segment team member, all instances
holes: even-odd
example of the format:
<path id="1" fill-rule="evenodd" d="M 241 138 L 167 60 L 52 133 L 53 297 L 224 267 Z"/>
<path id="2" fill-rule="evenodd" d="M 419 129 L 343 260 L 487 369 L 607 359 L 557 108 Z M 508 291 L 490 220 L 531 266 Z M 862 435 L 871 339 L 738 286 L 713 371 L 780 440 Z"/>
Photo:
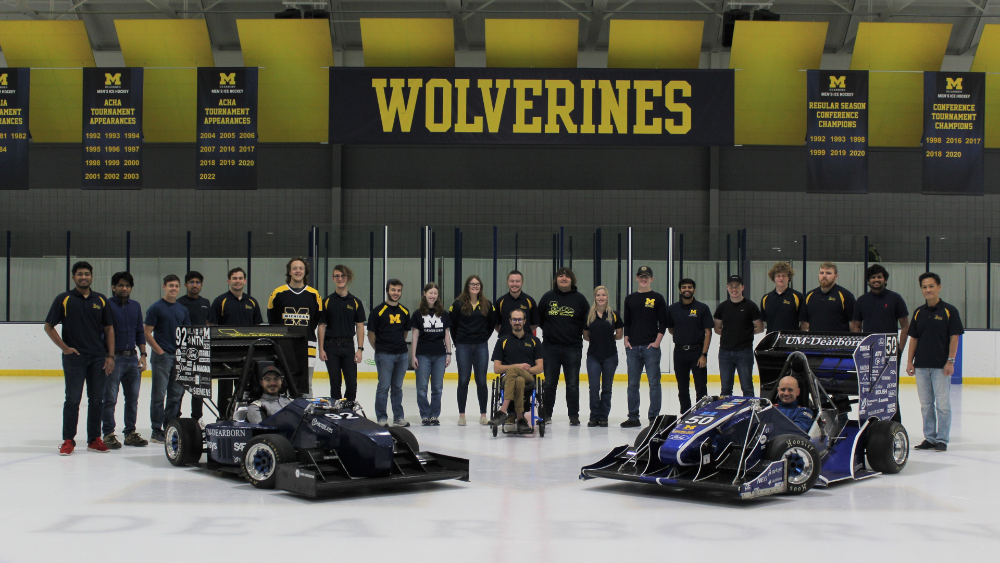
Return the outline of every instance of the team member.
<path id="1" fill-rule="evenodd" d="M 837 265 L 831 262 L 825 262 L 820 265 L 819 276 L 820 286 L 806 294 L 805 303 L 800 312 L 801 330 L 805 331 L 826 332 L 849 332 L 855 303 L 855 296 L 846 289 L 836 283 L 838 278 L 838 272 Z"/>
<path id="2" fill-rule="evenodd" d="M 63 441 L 59 449 L 60 455 L 71 455 L 74 450 L 79 414 L 79 407 L 86 382 L 88 401 L 87 420 L 88 450 L 103 453 L 109 451 L 101 437 L 101 426 L 106 377 L 113 371 L 115 344 L 112 315 L 104 296 L 91 290 L 93 268 L 88 262 L 77 262 L 72 267 L 72 276 L 75 288 L 56 297 L 45 320 L 44 330 L 49 337 L 61 350 L 65 384 L 65 398 L 63 410 Z M 61 322 L 63 326 L 61 337 L 55 328 Z"/>
<path id="3" fill-rule="evenodd" d="M 696 393 L 696 402 L 707 395 L 707 361 L 714 325 L 712 313 L 708 306 L 694 299 L 696 284 L 694 280 L 686 278 L 679 281 L 680 300 L 668 308 L 666 326 L 673 339 L 675 345 L 673 355 L 680 407 L 680 413 L 686 413 L 692 406 L 689 390 L 689 377 L 693 375 Z"/>
<path id="4" fill-rule="evenodd" d="M 348 287 L 354 278 L 354 273 L 349 267 L 342 265 L 335 265 L 332 276 L 337 289 L 325 299 L 318 327 L 318 340 L 321 344 L 319 358 L 326 363 L 329 373 L 332 399 L 345 398 L 355 402 L 357 391 L 357 365 L 361 362 L 364 349 L 364 332 L 365 312 L 361 300 L 349 293 Z M 341 396 L 341 384 L 342 376 L 346 386 L 345 395 Z M 358 345 L 356 351 L 354 343 L 355 339 Z"/>
<path id="5" fill-rule="evenodd" d="M 799 406 L 798 402 L 798 398 L 800 394 L 800 388 L 797 379 L 793 376 L 785 376 L 779 381 L 778 388 L 779 403 L 776 407 L 778 411 L 785 415 L 788 419 L 805 432 L 809 432 L 813 422 L 813 415 L 809 408 Z"/>
<path id="6" fill-rule="evenodd" d="M 946 451 L 950 438 L 951 409 L 950 404 L 951 377 L 954 370 L 960 335 L 965 332 L 957 309 L 939 298 L 941 287 L 940 276 L 929 272 L 921 275 L 918 280 L 926 303 L 918 307 L 915 311 L 907 333 L 910 339 L 906 370 L 909 375 L 915 376 L 923 421 L 923 432 L 926 439 L 914 449 Z"/>
<path id="7" fill-rule="evenodd" d="M 589 343 L 586 363 L 589 381 L 590 411 L 588 427 L 607 427 L 611 404 L 613 382 L 618 362 L 618 353 L 616 341 L 623 338 L 623 322 L 620 316 L 610 308 L 607 288 L 599 285 L 594 291 L 594 301 L 588 314 L 583 336 Z"/>
<path id="8" fill-rule="evenodd" d="M 229 271 L 227 275 L 228 291 L 214 299 L 209 314 L 208 325 L 213 326 L 251 326 L 263 324 L 263 320 L 258 302 L 244 291 L 247 280 L 246 272 L 239 266 Z M 228 410 L 229 404 L 235 390 L 235 379 L 218 379 L 217 383 L 218 389 L 218 405 L 221 413 L 225 414 Z"/>
<path id="9" fill-rule="evenodd" d="M 211 302 L 200 295 L 203 287 L 203 275 L 196 271 L 189 271 L 185 277 L 185 284 L 186 294 L 178 297 L 177 302 L 183 305 L 188 311 L 192 326 L 207 326 L 209 314 L 211 309 Z M 203 414 L 203 401 L 202 397 L 191 394 L 191 412 L 192 418 L 201 421 Z"/>
<path id="10" fill-rule="evenodd" d="M 774 283 L 776 288 L 763 296 L 760 307 L 763 320 L 768 331 L 797 331 L 801 328 L 799 319 L 801 306 L 804 301 L 804 295 L 788 287 L 795 273 L 788 262 L 776 262 L 767 274 Z"/>
<path id="11" fill-rule="evenodd" d="M 254 401 L 248 406 L 247 415 L 247 422 L 258 424 L 275 414 L 290 403 L 291 399 L 281 394 L 284 382 L 284 377 L 280 370 L 273 365 L 267 367 L 260 376 L 260 383 L 263 393 L 260 398 Z"/>
<path id="12" fill-rule="evenodd" d="M 309 331 L 308 352 L 309 356 L 308 383 L 308 395 L 312 396 L 312 381 L 318 347 L 316 330 L 322 311 L 323 300 L 321 294 L 309 284 L 310 267 L 305 258 L 297 257 L 290 260 L 286 265 L 286 284 L 275 289 L 270 296 L 267 307 L 268 324 L 307 327 Z"/>
<path id="13" fill-rule="evenodd" d="M 451 316 L 446 314 L 439 298 L 440 290 L 436 283 L 430 282 L 424 285 L 419 309 L 414 312 L 411 321 L 412 333 L 410 357 L 416 373 L 417 402 L 422 424 L 439 426 L 444 373 L 451 360 L 451 340 L 450 336 Z M 428 380 L 430 381 L 431 399 L 428 404 L 427 395 Z"/>
<path id="14" fill-rule="evenodd" d="M 534 388 L 534 375 L 544 372 L 544 348 L 540 340 L 523 329 L 527 319 L 525 310 L 519 308 L 513 310 L 509 316 L 511 327 L 511 334 L 498 339 L 493 352 L 494 370 L 497 374 L 506 374 L 504 382 L 504 400 L 490 424 L 496 426 L 504 424 L 508 419 L 508 412 L 512 402 L 516 417 L 516 429 L 518 433 L 530 432 L 530 425 L 524 416 L 524 396 Z"/>
<path id="15" fill-rule="evenodd" d="M 150 440 L 156 443 L 163 443 L 165 426 L 173 419 L 179 417 L 184 388 L 176 379 L 175 367 L 176 335 L 178 327 L 191 325 L 190 316 L 187 309 L 176 301 L 180 290 L 180 278 L 170 273 L 163 280 L 164 297 L 156 302 L 147 309 L 144 325 L 145 337 L 154 352 L 151 363 L 152 373 L 152 383 L 150 415 L 153 430 Z"/>
<path id="16" fill-rule="evenodd" d="M 394 418 L 392 425 L 406 427 L 410 424 L 405 420 L 402 402 L 402 387 L 408 361 L 407 347 L 405 338 L 411 327 L 409 311 L 399 303 L 402 294 L 403 284 L 399 279 L 390 279 L 386 286 L 386 300 L 372 310 L 368 320 L 368 338 L 374 349 L 378 380 L 375 402 L 375 410 L 378 424 L 388 426 L 386 403 L 391 390 L 392 409 Z"/>
<path id="17" fill-rule="evenodd" d="M 487 375 L 489 356 L 488 341 L 496 323 L 495 309 L 485 295 L 484 287 L 481 278 L 477 275 L 469 275 L 465 281 L 463 290 L 456 301 L 448 308 L 451 319 L 451 330 L 455 343 L 458 375 L 459 377 L 457 395 L 459 414 L 458 426 L 466 425 L 465 413 L 469 384 L 474 369 L 480 412 L 480 424 L 487 424 Z"/>
<path id="18" fill-rule="evenodd" d="M 628 419 L 621 423 L 621 427 L 629 428 L 641 426 L 639 414 L 640 404 L 640 385 L 644 368 L 649 386 L 649 401 L 648 418 L 651 422 L 660 412 L 662 400 L 660 362 L 661 358 L 660 345 L 666 329 L 667 307 L 666 301 L 662 295 L 652 290 L 653 272 L 648 266 L 641 266 L 636 273 L 637 291 L 626 297 L 623 308 L 624 336 L 628 376 Z"/>
<path id="19" fill-rule="evenodd" d="M 145 369 L 147 358 L 142 309 L 139 303 L 129 298 L 133 287 L 133 277 L 127 272 L 118 272 L 112 276 L 111 283 L 113 296 L 109 301 L 108 308 L 111 312 L 114 325 L 115 338 L 114 369 L 107 377 L 103 411 L 103 440 L 109 449 L 119 449 L 123 446 L 115 434 L 115 412 L 120 384 L 125 397 L 123 434 L 125 445 L 141 447 L 148 444 L 136 430 L 141 374 Z"/>
<path id="20" fill-rule="evenodd" d="M 764 331 L 760 312 L 757 305 L 743 296 L 744 286 L 742 278 L 735 274 L 727 279 L 727 291 L 730 297 L 718 305 L 714 315 L 715 333 L 721 336 L 720 341 L 719 361 L 721 384 L 721 395 L 726 396 L 732 395 L 736 371 L 739 375 L 742 396 L 755 397 L 752 376 L 754 359 L 753 352 L 753 335 Z"/>
<path id="21" fill-rule="evenodd" d="M 532 334 L 539 324 L 539 312 L 536 300 L 522 291 L 523 283 L 523 274 L 515 269 L 508 274 L 507 281 L 509 292 L 497 300 L 495 307 L 497 314 L 497 321 L 496 330 L 499 336 L 505 336 L 510 334 L 512 329 L 509 321 L 510 313 L 515 309 L 520 309 L 526 312 L 528 324 L 523 328 Z"/>
<path id="22" fill-rule="evenodd" d="M 570 425 L 579 426 L 579 375 L 582 357 L 583 332 L 590 306 L 586 298 L 577 291 L 575 275 L 569 267 L 562 267 L 557 270 L 553 284 L 553 289 L 544 294 L 539 304 L 540 316 L 540 325 L 543 329 L 545 378 L 544 382 L 545 404 L 545 422 L 550 424 L 561 370 L 566 382 L 566 399 Z"/>
<path id="23" fill-rule="evenodd" d="M 887 288 L 887 281 L 890 275 L 883 266 L 876 264 L 868 268 L 866 276 L 870 290 L 858 298 L 854 307 L 851 328 L 852 332 L 881 333 L 898 335 L 901 330 L 904 336 L 909 328 L 909 314 L 904 300 L 899 294 Z M 900 343 L 900 353 L 904 346 L 905 342 Z"/>

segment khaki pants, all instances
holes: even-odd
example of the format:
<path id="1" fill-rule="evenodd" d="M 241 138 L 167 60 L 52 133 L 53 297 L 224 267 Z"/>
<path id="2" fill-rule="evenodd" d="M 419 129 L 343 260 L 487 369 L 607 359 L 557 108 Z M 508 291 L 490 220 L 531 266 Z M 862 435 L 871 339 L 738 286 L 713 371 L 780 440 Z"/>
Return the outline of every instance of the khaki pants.
<path id="1" fill-rule="evenodd" d="M 523 369 L 514 367 L 510 369 L 505 373 L 504 389 L 504 397 L 510 399 L 513 410 L 519 418 L 524 414 L 524 404 L 525 393 L 531 391 L 534 387 L 534 375 Z"/>

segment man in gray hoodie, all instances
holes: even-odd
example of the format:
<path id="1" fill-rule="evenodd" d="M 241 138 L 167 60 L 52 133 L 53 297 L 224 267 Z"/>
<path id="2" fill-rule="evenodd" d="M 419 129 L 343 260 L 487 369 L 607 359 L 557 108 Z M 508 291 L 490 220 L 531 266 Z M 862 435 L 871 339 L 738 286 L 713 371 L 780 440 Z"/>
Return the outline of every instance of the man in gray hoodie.
<path id="1" fill-rule="evenodd" d="M 247 422 L 254 423 L 259 423 L 275 414 L 290 403 L 292 399 L 280 394 L 284 383 L 284 377 L 280 370 L 273 365 L 265 368 L 260 377 L 260 383 L 264 393 L 260 398 L 249 405 L 247 413 Z"/>

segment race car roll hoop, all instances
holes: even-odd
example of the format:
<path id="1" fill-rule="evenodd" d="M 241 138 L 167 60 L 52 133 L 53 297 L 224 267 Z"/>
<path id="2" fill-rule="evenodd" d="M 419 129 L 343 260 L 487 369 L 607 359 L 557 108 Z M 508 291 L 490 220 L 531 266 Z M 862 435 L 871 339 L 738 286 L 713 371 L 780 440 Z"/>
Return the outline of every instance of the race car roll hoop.
<path id="1" fill-rule="evenodd" d="M 581 469 L 580 479 L 603 478 L 735 494 L 746 499 L 781 493 L 800 494 L 814 487 L 845 480 L 858 480 L 884 473 L 899 473 L 907 463 L 909 448 L 907 432 L 894 418 L 897 412 L 898 373 L 896 356 L 898 341 L 896 335 L 777 332 L 768 334 L 755 349 L 763 397 L 705 397 L 679 418 L 663 414 L 639 434 L 634 444 L 617 447 L 601 460 Z M 798 404 L 813 411 L 813 423 L 806 433 L 776 409 L 778 382 L 786 376 L 796 377 L 801 391 Z M 849 418 L 853 403 L 858 405 L 858 419 Z"/>
<path id="2" fill-rule="evenodd" d="M 469 481 L 469 460 L 420 450 L 415 436 L 404 428 L 385 428 L 368 419 L 359 405 L 352 401 L 301 397 L 298 392 L 308 373 L 308 336 L 305 328 L 280 326 L 254 327 L 181 327 L 178 336 L 178 380 L 194 395 L 204 397 L 213 408 L 211 379 L 238 378 L 235 402 L 223 409 L 218 421 L 206 425 L 204 432 L 193 418 L 172 419 L 166 428 L 165 454 L 174 466 L 190 465 L 239 474 L 257 488 L 283 490 L 311 497 L 364 487 L 377 487 L 453 479 Z M 286 385 L 282 391 L 292 401 L 257 424 L 246 422 L 247 405 L 261 394 L 259 375 L 275 368 L 283 374 Z M 207 462 L 200 461 L 207 448 Z"/>

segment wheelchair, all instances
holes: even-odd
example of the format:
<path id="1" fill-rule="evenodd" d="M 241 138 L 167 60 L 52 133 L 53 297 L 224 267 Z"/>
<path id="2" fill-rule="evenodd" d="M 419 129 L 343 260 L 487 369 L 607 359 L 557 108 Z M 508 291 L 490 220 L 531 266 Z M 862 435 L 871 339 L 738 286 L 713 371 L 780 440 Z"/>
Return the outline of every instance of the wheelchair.
<path id="1" fill-rule="evenodd" d="M 532 428 L 527 434 L 533 434 L 537 428 L 539 437 L 544 437 L 545 433 L 544 408 L 544 393 L 542 389 L 544 381 L 544 376 L 537 373 L 534 377 L 534 385 L 530 393 L 526 393 L 524 399 L 524 407 L 525 417 Z M 492 380 L 490 403 L 490 418 L 494 417 L 504 401 L 504 386 L 506 374 L 498 376 Z M 505 428 L 514 423 L 515 414 L 510 412 L 507 423 L 499 427 L 493 426 L 492 431 L 494 438 L 500 433 L 519 435 L 526 434 L 514 430 L 509 431 Z M 507 407 L 512 411 L 512 407 Z"/>

